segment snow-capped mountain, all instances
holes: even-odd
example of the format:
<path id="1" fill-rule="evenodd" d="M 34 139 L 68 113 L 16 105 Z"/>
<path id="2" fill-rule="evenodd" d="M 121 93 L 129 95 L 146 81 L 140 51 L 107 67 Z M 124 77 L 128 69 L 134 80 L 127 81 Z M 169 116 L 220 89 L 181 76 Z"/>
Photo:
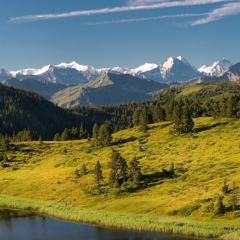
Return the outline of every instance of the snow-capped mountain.
<path id="1" fill-rule="evenodd" d="M 231 62 L 226 59 L 223 58 L 222 60 L 215 62 L 214 62 L 212 66 L 204 65 L 200 68 L 197 70 L 207 76 L 213 76 L 217 75 L 226 70 L 231 66 L 234 65 Z"/>
<path id="2" fill-rule="evenodd" d="M 32 68 L 15 71 L 7 71 L 3 69 L 0 69 L 0 81 L 5 80 L 12 77 L 20 79 L 29 78 L 41 81 L 48 81 L 52 83 L 69 84 L 82 84 L 93 80 L 109 72 L 116 74 L 129 74 L 133 76 L 145 79 L 151 79 L 157 82 L 182 82 L 205 75 L 215 75 L 229 68 L 233 64 L 225 59 L 214 63 L 211 67 L 205 65 L 198 69 L 198 70 L 190 64 L 187 60 L 180 56 L 178 57 L 170 57 L 165 62 L 160 64 L 150 63 L 146 63 L 136 68 L 123 68 L 119 66 L 112 68 L 100 68 L 98 69 L 88 65 L 81 65 L 76 62 L 66 63 L 61 63 L 57 65 L 47 65 L 40 69 L 34 69 Z"/>
<path id="3" fill-rule="evenodd" d="M 180 57 L 171 57 L 166 60 L 161 66 L 161 74 L 164 80 L 166 81 L 170 81 L 181 82 L 185 81 L 201 76 L 201 73 L 194 67 L 185 59 L 183 57 L 179 56 Z"/>
<path id="4" fill-rule="evenodd" d="M 12 76 L 11 75 L 11 74 L 3 68 L 0 68 L 0 81 L 2 81 L 7 79 Z"/>
<path id="5" fill-rule="evenodd" d="M 124 74 L 129 74 L 140 78 L 151 79 L 157 82 L 171 82 L 175 81 L 179 82 L 186 81 L 193 78 L 201 76 L 201 73 L 195 68 L 190 64 L 189 64 L 187 60 L 180 56 L 178 57 L 171 57 L 166 60 L 163 64 L 146 63 L 134 69 L 125 68 L 121 68 L 119 67 L 111 69 L 111 71 L 118 72 Z"/>

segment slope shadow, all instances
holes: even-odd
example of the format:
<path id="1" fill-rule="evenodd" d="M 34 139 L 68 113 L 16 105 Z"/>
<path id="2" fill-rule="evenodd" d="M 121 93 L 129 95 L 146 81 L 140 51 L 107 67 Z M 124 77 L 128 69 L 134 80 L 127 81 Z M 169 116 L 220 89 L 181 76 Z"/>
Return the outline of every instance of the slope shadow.
<path id="1" fill-rule="evenodd" d="M 223 126 L 227 125 L 228 122 L 223 122 L 225 123 L 218 123 L 208 126 L 203 126 L 196 128 L 194 128 L 194 132 L 196 133 L 209 130 L 214 128 L 218 126 Z"/>
<path id="2" fill-rule="evenodd" d="M 161 184 L 163 183 L 165 179 L 167 179 L 177 177 L 174 173 L 175 172 L 170 172 L 163 169 L 163 172 L 157 172 L 150 174 L 144 174 L 142 177 L 142 181 L 143 179 L 148 188 L 149 187 Z"/>
<path id="3" fill-rule="evenodd" d="M 137 137 L 128 137 L 130 138 L 116 140 L 116 141 L 110 144 L 110 145 L 115 146 L 113 145 L 123 144 L 135 141 L 137 140 Z"/>

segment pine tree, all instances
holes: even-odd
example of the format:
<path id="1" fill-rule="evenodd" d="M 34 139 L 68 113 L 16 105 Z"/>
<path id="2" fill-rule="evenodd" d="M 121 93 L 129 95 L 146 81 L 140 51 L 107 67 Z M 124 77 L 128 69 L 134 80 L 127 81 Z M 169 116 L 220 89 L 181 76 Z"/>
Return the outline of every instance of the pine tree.
<path id="1" fill-rule="evenodd" d="M 79 137 L 80 139 L 84 139 L 85 138 L 84 135 L 84 129 L 82 121 L 81 123 L 79 133 Z"/>
<path id="2" fill-rule="evenodd" d="M 140 113 L 139 119 L 139 123 L 140 129 L 144 132 L 146 132 L 148 127 L 148 125 L 150 122 L 150 117 L 146 109 L 143 109 Z"/>
<path id="3" fill-rule="evenodd" d="M 53 141 L 60 141 L 61 139 L 61 137 L 59 133 L 56 133 L 54 137 Z"/>
<path id="4" fill-rule="evenodd" d="M 134 125 L 135 126 L 139 125 L 140 119 L 139 121 L 140 117 L 140 112 L 141 112 L 140 108 L 137 108 L 134 112 L 132 116 L 132 121 Z"/>
<path id="5" fill-rule="evenodd" d="M 108 146 L 110 143 L 112 139 L 112 132 L 111 125 L 107 122 L 103 124 L 102 124 L 99 129 L 99 144 L 102 146 Z"/>
<path id="6" fill-rule="evenodd" d="M 119 187 L 120 181 L 121 178 L 123 183 L 124 182 L 127 180 L 127 171 L 128 167 L 126 161 L 121 155 L 118 151 L 114 151 L 113 149 L 112 154 L 110 165 L 111 170 L 110 175 L 110 180 L 109 178 L 110 183 L 114 184 Z"/>
<path id="7" fill-rule="evenodd" d="M 219 196 L 221 197 L 218 197 L 215 207 L 215 212 L 216 214 L 220 214 L 225 212 L 225 206 L 223 202 L 223 197 Z"/>
<path id="8" fill-rule="evenodd" d="M 192 118 L 192 113 L 189 104 L 188 99 L 185 99 L 184 103 L 181 98 L 176 104 L 174 108 L 173 117 L 174 125 L 173 129 L 176 133 L 180 134 L 184 133 L 188 133 L 192 131 L 194 126 L 194 122 Z"/>
<path id="9" fill-rule="evenodd" d="M 71 140 L 71 134 L 69 129 L 67 128 L 65 128 L 61 135 L 61 141 L 66 141 Z"/>
<path id="10" fill-rule="evenodd" d="M 98 160 L 95 166 L 94 172 L 95 174 L 95 178 L 98 188 L 100 188 L 100 182 L 103 178 L 102 172 L 101 165 L 99 161 Z"/>
<path id="11" fill-rule="evenodd" d="M 92 130 L 93 137 L 93 141 L 94 145 L 97 145 L 95 146 L 99 145 L 99 127 L 97 123 L 95 123 Z"/>
<path id="12" fill-rule="evenodd" d="M 153 111 L 153 118 L 155 122 L 159 122 L 164 121 L 166 120 L 165 109 L 161 107 L 161 106 L 158 102 L 158 104 L 154 106 Z"/>
<path id="13" fill-rule="evenodd" d="M 139 185 L 141 176 L 141 172 L 139 164 L 139 162 L 136 157 L 136 155 L 130 163 L 129 166 L 129 176 L 130 180 L 134 182 L 135 184 Z"/>
<path id="14" fill-rule="evenodd" d="M 232 211 L 235 211 L 237 209 L 238 203 L 237 189 L 235 181 L 233 181 L 233 189 L 231 191 L 231 197 L 230 201 L 232 209 Z"/>

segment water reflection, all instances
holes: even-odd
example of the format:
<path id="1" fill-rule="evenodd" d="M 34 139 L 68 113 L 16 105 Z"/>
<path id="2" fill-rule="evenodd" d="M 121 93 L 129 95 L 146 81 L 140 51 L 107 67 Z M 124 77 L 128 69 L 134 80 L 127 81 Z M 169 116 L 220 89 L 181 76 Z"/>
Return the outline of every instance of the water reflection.
<path id="1" fill-rule="evenodd" d="M 77 224 L 69 222 L 64 222 L 49 218 L 41 218 L 15 218 L 0 220 L 0 239 L 3 240 L 192 240 L 197 238 L 183 238 L 175 236 L 157 233 L 145 232 L 139 232 L 123 230 L 110 229 L 98 227 L 90 225 L 81 224 Z"/>

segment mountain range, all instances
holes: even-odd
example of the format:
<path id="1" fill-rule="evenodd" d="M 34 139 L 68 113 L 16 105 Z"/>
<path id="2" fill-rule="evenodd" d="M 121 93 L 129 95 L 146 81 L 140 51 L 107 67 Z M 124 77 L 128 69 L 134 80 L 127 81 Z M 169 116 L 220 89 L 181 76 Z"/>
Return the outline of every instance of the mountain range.
<path id="1" fill-rule="evenodd" d="M 40 69 L 31 69 L 31 68 L 15 71 L 9 71 L 4 69 L 0 69 L 0 81 L 8 79 L 12 77 L 20 79 L 29 78 L 41 81 L 48 81 L 53 83 L 68 84 L 83 84 L 93 80 L 109 72 L 117 74 L 129 74 L 136 77 L 146 79 L 151 79 L 157 82 L 184 82 L 204 75 L 211 76 L 216 75 L 227 69 L 233 64 L 229 61 L 225 59 L 216 62 L 211 66 L 205 65 L 198 69 L 192 66 L 187 60 L 180 56 L 178 57 L 170 57 L 163 64 L 146 63 L 136 68 L 121 68 L 123 67 L 105 68 L 97 69 L 91 66 L 85 65 L 81 65 L 75 62 L 67 63 L 62 63 L 54 66 L 52 65 L 47 65 Z"/>
<path id="2" fill-rule="evenodd" d="M 38 93 L 47 99 L 60 106 L 68 107 L 75 105 L 89 105 L 93 106 L 100 105 L 116 104 L 126 102 L 140 102 L 146 99 L 150 99 L 154 97 L 163 89 L 174 85 L 185 84 L 183 85 L 193 84 L 206 81 L 219 81 L 226 80 L 235 81 L 240 79 L 240 62 L 234 65 L 229 61 L 225 59 L 216 62 L 211 66 L 205 65 L 198 69 L 194 68 L 185 58 L 180 57 L 170 57 L 162 64 L 145 63 L 137 68 L 124 68 L 118 67 L 97 69 L 91 66 L 81 65 L 75 62 L 68 63 L 62 63 L 58 65 L 47 65 L 40 69 L 26 69 L 15 71 L 9 71 L 4 69 L 0 69 L 0 80 L 4 85 L 13 86 L 34 91 Z"/>

